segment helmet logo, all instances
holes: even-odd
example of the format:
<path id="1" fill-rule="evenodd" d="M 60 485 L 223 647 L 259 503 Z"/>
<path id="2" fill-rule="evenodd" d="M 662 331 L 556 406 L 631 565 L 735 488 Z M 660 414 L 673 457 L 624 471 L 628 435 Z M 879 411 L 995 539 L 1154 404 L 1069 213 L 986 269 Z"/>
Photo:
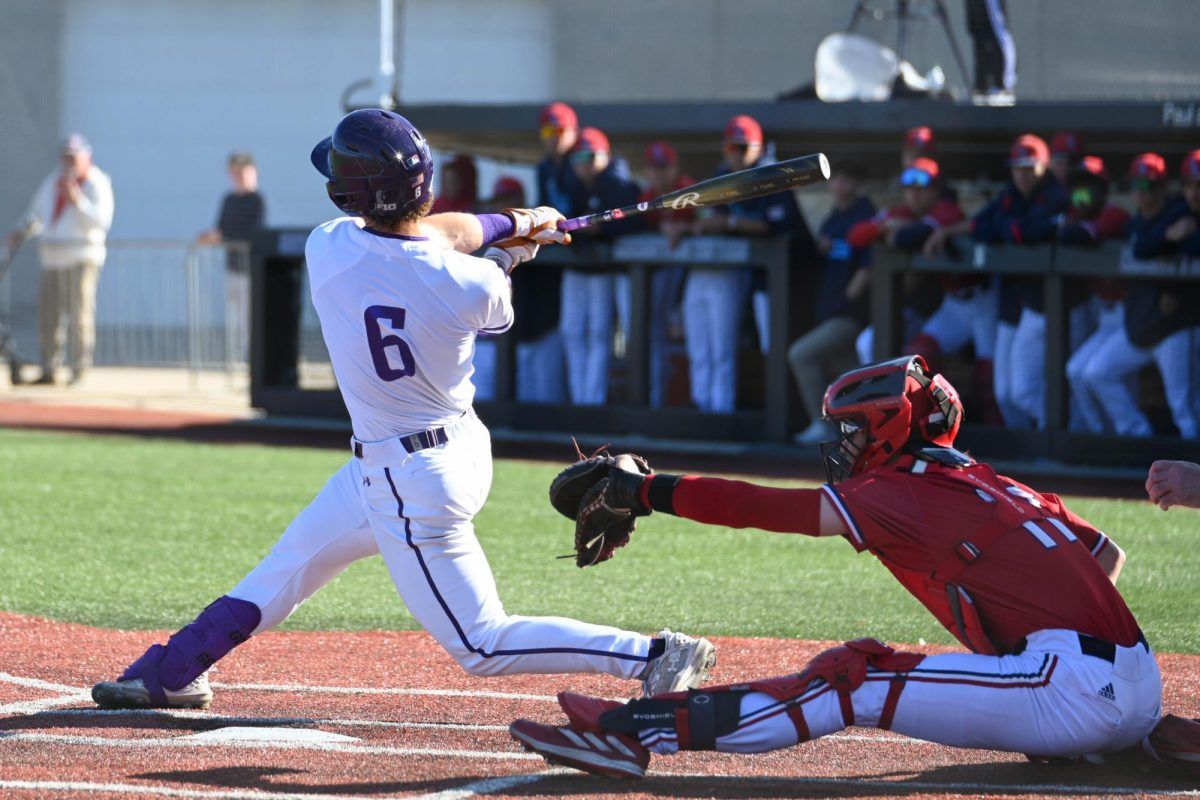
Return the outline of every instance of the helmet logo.
<path id="1" fill-rule="evenodd" d="M 397 203 L 386 203 L 384 198 L 385 190 L 377 190 L 376 192 L 375 211 L 393 211 L 397 210 Z"/>

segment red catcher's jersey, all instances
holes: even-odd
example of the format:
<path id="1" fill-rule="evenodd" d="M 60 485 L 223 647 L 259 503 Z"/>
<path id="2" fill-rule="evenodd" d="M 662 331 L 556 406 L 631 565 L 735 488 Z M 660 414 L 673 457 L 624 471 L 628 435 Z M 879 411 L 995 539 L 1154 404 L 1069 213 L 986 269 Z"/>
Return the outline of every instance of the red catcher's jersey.
<path id="1" fill-rule="evenodd" d="M 1124 647 L 1136 644 L 1140 633 L 1135 619 L 1095 558 L 1109 543 L 1104 534 L 1068 510 L 1055 494 L 1040 494 L 980 463 L 958 469 L 905 456 L 892 464 L 823 488 L 849 529 L 848 539 L 858 551 L 869 550 L 965 645 L 978 652 L 1011 653 L 1018 650 L 1025 635 L 1041 629 L 1072 629 Z"/>

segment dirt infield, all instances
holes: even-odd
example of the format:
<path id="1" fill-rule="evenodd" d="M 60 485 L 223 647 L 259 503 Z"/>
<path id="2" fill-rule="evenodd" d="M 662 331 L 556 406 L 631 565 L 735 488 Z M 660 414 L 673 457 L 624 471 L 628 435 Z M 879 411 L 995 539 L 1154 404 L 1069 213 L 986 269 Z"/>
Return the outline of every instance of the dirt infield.
<path id="1" fill-rule="evenodd" d="M 562 719 L 552 695 L 563 688 L 614 697 L 629 696 L 635 685 L 598 676 L 524 676 L 484 679 L 468 677 L 426 634 L 417 632 L 321 633 L 270 632 L 256 638 L 223 661 L 213 675 L 216 700 L 208 712 L 102 712 L 93 707 L 85 689 L 95 680 L 112 676 L 163 633 L 113 631 L 0 613 L 0 796 L 5 798 L 132 797 L 255 798 L 438 797 L 717 797 L 721 798 L 941 796 L 1200 796 L 1193 786 L 1110 767 L 1038 767 L 1013 754 L 952 749 L 857 728 L 791 750 L 753 757 L 692 753 L 651 761 L 651 776 L 640 782 L 616 782 L 555 769 L 517 748 L 504 729 L 513 718 Z M 719 638 L 721 659 L 714 679 L 721 682 L 791 671 L 828 643 Z M 1180 713 L 1200 715 L 1200 657 L 1166 655 L 1161 659 L 1167 675 L 1168 707 Z"/>

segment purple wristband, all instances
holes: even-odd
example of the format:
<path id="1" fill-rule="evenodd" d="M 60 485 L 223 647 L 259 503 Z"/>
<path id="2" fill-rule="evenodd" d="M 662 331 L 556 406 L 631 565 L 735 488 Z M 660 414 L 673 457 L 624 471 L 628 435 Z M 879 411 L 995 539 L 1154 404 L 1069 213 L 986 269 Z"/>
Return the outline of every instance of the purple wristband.
<path id="1" fill-rule="evenodd" d="M 476 216 L 481 225 L 483 234 L 483 247 L 487 247 L 497 241 L 509 238 L 515 233 L 515 224 L 512 218 L 506 214 L 500 213 L 493 214 L 481 214 Z"/>

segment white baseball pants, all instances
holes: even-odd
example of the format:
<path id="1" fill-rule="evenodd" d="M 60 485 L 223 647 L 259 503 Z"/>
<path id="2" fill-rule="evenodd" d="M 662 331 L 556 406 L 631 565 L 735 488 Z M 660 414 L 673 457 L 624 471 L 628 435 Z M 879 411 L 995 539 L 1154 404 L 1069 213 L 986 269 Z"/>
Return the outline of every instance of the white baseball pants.
<path id="1" fill-rule="evenodd" d="M 1046 412 L 1046 393 L 1045 372 L 1046 350 L 1046 314 L 1025 307 L 1013 335 L 1008 373 L 1011 386 L 1010 398 L 1012 403 L 1040 429 L 1044 428 Z M 1091 315 L 1091 305 L 1085 303 L 1071 309 L 1069 314 L 1068 349 L 1072 351 L 1081 346 L 1086 337 Z"/>
<path id="2" fill-rule="evenodd" d="M 554 329 L 536 340 L 517 343 L 516 348 L 516 398 L 519 402 L 555 404 L 565 402 L 564 359 L 561 331 Z"/>
<path id="3" fill-rule="evenodd" d="M 996 335 L 996 325 L 998 313 L 998 294 L 992 287 L 983 286 L 975 288 L 969 297 L 947 292 L 942 303 L 921 328 L 921 332 L 936 339 L 944 354 L 953 355 L 970 343 L 974 343 L 975 357 L 981 360 L 992 360 L 995 353 Z"/>
<path id="4" fill-rule="evenodd" d="M 738 342 L 743 310 L 750 284 L 750 272 L 746 269 L 731 269 L 723 270 L 694 268 L 689 271 L 685 287 L 683 304 L 685 337 L 690 369 L 690 386 L 692 401 L 699 410 L 711 413 L 730 413 L 736 409 L 736 394 Z"/>
<path id="5" fill-rule="evenodd" d="M 309 506 L 291 523 L 271 552 L 228 594 L 259 606 L 263 618 L 255 633 L 277 626 L 305 600 L 355 560 L 381 554 L 402 599 L 417 621 L 472 675 L 594 672 L 634 679 L 646 668 L 651 638 L 644 635 L 557 617 L 522 617 L 505 613 L 487 560 L 474 532 L 472 519 L 486 500 L 492 477 L 490 435 L 472 411 L 447 428 L 447 443 L 408 454 L 398 438 L 362 444 L 363 458 L 353 458 L 332 477 Z"/>
<path id="6" fill-rule="evenodd" d="M 1099 344 L 1079 372 L 1079 379 L 1103 409 L 1118 434 L 1130 436 L 1150 436 L 1153 428 L 1137 404 L 1135 377 L 1138 371 L 1152 362 L 1156 364 L 1161 374 L 1166 397 L 1173 419 L 1183 438 L 1194 439 L 1200 437 L 1200 377 L 1200 328 L 1183 329 L 1167 337 L 1153 347 L 1143 348 L 1132 344 L 1123 325 Z"/>
<path id="7" fill-rule="evenodd" d="M 1071 393 L 1071 415 L 1070 426 L 1071 431 L 1099 434 L 1115 432 L 1115 428 L 1106 415 L 1103 407 L 1083 377 L 1088 364 L 1103 343 L 1111 336 L 1124 329 L 1124 305 L 1120 302 L 1098 301 L 1099 309 L 1097 327 L 1080 345 L 1069 358 L 1066 369 Z M 1126 378 L 1127 389 L 1130 394 L 1136 392 L 1136 372 Z"/>
<path id="8" fill-rule="evenodd" d="M 906 675 L 890 729 L 911 737 L 952 746 L 998 750 L 1048 756 L 1073 756 L 1118 751 L 1136 744 L 1154 728 L 1161 714 L 1161 677 L 1152 652 L 1140 644 L 1128 648 L 1116 647 L 1114 662 L 1082 653 L 1077 632 L 1045 629 L 1029 635 L 1027 648 L 1019 655 L 996 657 L 959 652 L 929 656 Z M 786 714 L 784 704 L 763 692 L 751 692 L 741 700 L 738 729 L 715 740 L 717 751 L 757 754 L 798 744 L 797 730 Z M 822 681 L 814 682 L 799 700 L 812 739 L 846 728 L 837 694 Z M 895 674 L 870 668 L 865 683 L 851 694 L 856 727 L 877 727 Z M 659 754 L 676 753 L 678 745 L 674 730 L 653 729 L 640 732 L 643 743 Z"/>
<path id="9" fill-rule="evenodd" d="M 564 270 L 561 287 L 560 329 L 566 358 L 568 383 L 571 402 L 576 405 L 601 405 L 606 403 L 613 334 L 614 277 L 611 273 Z"/>

